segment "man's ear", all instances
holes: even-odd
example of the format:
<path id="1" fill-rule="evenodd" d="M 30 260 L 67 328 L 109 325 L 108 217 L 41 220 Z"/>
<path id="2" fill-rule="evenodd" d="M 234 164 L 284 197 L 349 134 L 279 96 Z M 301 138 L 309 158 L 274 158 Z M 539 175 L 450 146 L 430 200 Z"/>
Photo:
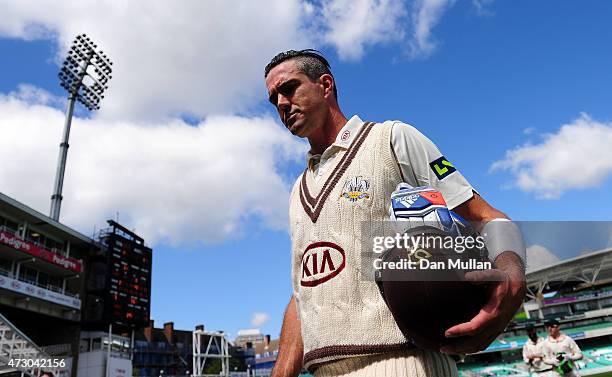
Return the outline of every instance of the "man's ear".
<path id="1" fill-rule="evenodd" d="M 333 78 L 330 74 L 324 74 L 320 76 L 319 80 L 323 86 L 325 99 L 326 98 L 330 98 L 328 97 L 333 96 L 333 89 L 335 85 L 335 82 Z"/>

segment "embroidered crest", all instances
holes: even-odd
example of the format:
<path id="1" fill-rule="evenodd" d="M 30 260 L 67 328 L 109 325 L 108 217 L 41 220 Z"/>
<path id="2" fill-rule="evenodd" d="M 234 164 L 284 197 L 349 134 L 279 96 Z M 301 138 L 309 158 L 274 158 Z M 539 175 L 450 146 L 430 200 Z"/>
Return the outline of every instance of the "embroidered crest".
<path id="1" fill-rule="evenodd" d="M 351 178 L 346 181 L 341 194 L 341 197 L 345 198 L 352 202 L 362 199 L 367 199 L 370 197 L 369 193 L 370 183 L 365 179 L 361 176 L 356 176 Z"/>

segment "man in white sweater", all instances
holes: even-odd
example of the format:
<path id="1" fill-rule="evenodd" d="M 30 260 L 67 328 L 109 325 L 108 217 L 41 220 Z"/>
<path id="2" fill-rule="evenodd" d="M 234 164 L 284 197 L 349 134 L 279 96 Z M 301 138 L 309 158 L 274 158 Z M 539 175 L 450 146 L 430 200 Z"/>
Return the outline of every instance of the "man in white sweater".
<path id="1" fill-rule="evenodd" d="M 326 59 L 314 50 L 290 51 L 276 55 L 264 70 L 269 99 L 286 128 L 294 135 L 307 139 L 311 147 L 307 167 L 294 186 L 291 197 L 290 213 L 293 295 L 286 310 L 281 333 L 278 357 L 272 376 L 296 377 L 304 366 L 317 377 L 342 376 L 454 377 L 458 375 L 455 363 L 448 355 L 476 352 L 487 347 L 505 327 L 523 301 L 525 289 L 524 273 L 525 259 L 524 246 L 507 237 L 506 215 L 489 205 L 445 157 L 432 142 L 413 127 L 400 122 L 389 121 L 382 123 L 363 122 L 357 115 L 348 120 L 339 108 L 335 82 Z M 482 232 L 487 233 L 494 242 L 486 244 L 496 269 L 473 272 L 470 279 L 475 283 L 490 282 L 490 297 L 484 308 L 470 321 L 444 330 L 448 338 L 463 338 L 438 351 L 427 351 L 415 348 L 400 332 L 382 298 L 374 281 L 364 281 L 359 275 L 362 241 L 372 235 L 372 228 L 388 217 L 390 194 L 403 181 L 415 186 L 432 186 L 443 194 L 449 207 L 465 219 L 481 224 Z M 372 224 L 369 230 L 362 225 Z"/>
<path id="2" fill-rule="evenodd" d="M 546 322 L 546 326 L 550 335 L 545 339 L 543 347 L 544 351 L 544 362 L 555 366 L 558 373 L 565 377 L 580 377 L 577 371 L 574 362 L 583 358 L 583 354 L 574 340 L 560 331 L 560 326 L 558 321 L 553 319 Z"/>
<path id="3" fill-rule="evenodd" d="M 532 325 L 527 328 L 528 339 L 523 348 L 523 360 L 528 366 L 533 376 L 546 377 L 554 377 L 559 375 L 554 370 L 555 365 L 544 362 L 545 357 L 544 342 L 545 342 L 543 338 L 538 337 L 536 328 Z"/>

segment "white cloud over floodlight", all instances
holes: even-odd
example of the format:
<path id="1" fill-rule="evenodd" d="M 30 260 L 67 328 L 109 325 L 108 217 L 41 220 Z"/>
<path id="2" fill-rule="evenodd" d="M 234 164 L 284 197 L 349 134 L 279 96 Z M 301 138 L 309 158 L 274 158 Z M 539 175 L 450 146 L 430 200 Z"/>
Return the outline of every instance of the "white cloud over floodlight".
<path id="1" fill-rule="evenodd" d="M 275 162 L 300 158 L 308 147 L 294 138 L 258 107 L 266 98 L 262 68 L 279 51 L 327 45 L 336 49 L 341 59 L 360 59 L 370 46 L 385 43 L 404 45 L 412 21 L 422 44 L 431 38 L 431 31 L 451 2 L 424 0 L 418 2 L 425 10 L 411 19 L 404 3 L 398 0 L 325 0 L 321 1 L 281 0 L 207 2 L 196 0 L 186 0 L 171 4 L 164 0 L 49 2 L 37 0 L 0 1 L 0 37 L 30 40 L 45 39 L 57 44 L 56 61 L 59 66 L 76 35 L 87 33 L 114 62 L 112 84 L 106 93 L 102 109 L 90 119 L 74 118 L 64 190 L 62 221 L 86 232 L 101 221 L 121 211 L 121 221 L 134 227 L 148 239 L 174 242 L 221 240 L 242 229 L 242 225 L 254 217 L 260 218 L 265 227 L 282 228 L 286 225 L 286 209 L 290 182 L 286 182 L 286 173 L 279 172 Z M 23 85 L 15 92 L 0 95 L 1 159 L 10 162 L 0 165 L 3 182 L 0 190 L 47 214 L 64 115 L 65 99 L 55 97 L 35 86 Z M 187 125 L 180 118 L 187 114 L 197 125 Z"/>
<path id="2" fill-rule="evenodd" d="M 287 222 L 287 208 L 291 183 L 279 171 L 276 161 L 295 161 L 305 154 L 307 145 L 295 138 L 271 119 L 265 117 L 213 116 L 192 127 L 180 120 L 152 124 L 79 118 L 74 118 L 64 190 L 62 221 L 89 235 L 94 225 L 115 217 L 116 210 L 121 213 L 121 220 L 151 242 L 164 241 L 174 244 L 221 241 L 241 234 L 246 223 L 255 216 L 268 229 L 285 229 Z M 61 110 L 46 105 L 49 95 L 42 90 L 27 89 L 31 102 L 23 101 L 18 93 L 0 96 L 0 128 L 4 136 L 0 139 L 0 160 L 11 162 L 0 164 L 1 191 L 43 213 L 47 213 L 64 114 Z M 34 100 L 30 93 L 41 94 Z"/>
<path id="3" fill-rule="evenodd" d="M 600 122 L 583 113 L 579 118 L 568 124 L 563 125 L 556 133 L 543 135 L 542 143 L 534 144 L 526 144 L 506 152 L 505 158 L 492 164 L 491 171 L 505 170 L 513 173 L 513 185 L 524 191 L 534 193 L 537 197 L 547 199 L 557 199 L 566 191 L 574 189 L 585 189 L 601 185 L 612 173 L 612 122 Z"/>
<path id="4" fill-rule="evenodd" d="M 75 35 L 85 32 L 114 60 L 113 84 L 108 90 L 100 116 L 114 119 L 157 120 L 186 113 L 196 118 L 215 113 L 243 113 L 264 98 L 263 68 L 273 55 L 289 48 L 304 48 L 312 46 L 307 33 L 302 32 L 300 17 L 303 12 L 303 5 L 297 0 L 233 1 L 213 2 L 190 0 L 173 3 L 161 0 L 118 2 L 112 1 L 48 2 L 33 0 L 14 2 L 0 2 L 0 12 L 4 20 L 0 25 L 0 36 L 28 39 L 47 38 L 56 41 L 59 47 L 57 57 L 58 62 L 63 59 Z"/>
<path id="5" fill-rule="evenodd" d="M 57 63 L 63 59 L 75 35 L 86 32 L 115 63 L 113 84 L 108 90 L 100 116 L 117 119 L 158 120 L 164 117 L 186 114 L 197 118 L 213 113 L 232 113 L 248 111 L 263 98 L 265 89 L 262 82 L 263 66 L 279 51 L 327 45 L 336 49 L 341 59 L 351 60 L 360 59 L 368 46 L 394 42 L 404 49 L 407 44 L 413 57 L 430 55 L 435 47 L 432 30 L 455 0 L 415 0 L 411 15 L 404 0 L 325 0 L 318 2 L 302 0 L 273 0 L 251 1 L 231 0 L 220 2 L 186 0 L 171 4 L 164 0 L 134 1 L 125 2 L 84 0 L 76 2 L 47 2 L 38 0 L 0 1 L 0 14 L 4 15 L 0 28 L 0 37 L 21 38 L 26 40 L 49 39 L 58 44 Z"/>

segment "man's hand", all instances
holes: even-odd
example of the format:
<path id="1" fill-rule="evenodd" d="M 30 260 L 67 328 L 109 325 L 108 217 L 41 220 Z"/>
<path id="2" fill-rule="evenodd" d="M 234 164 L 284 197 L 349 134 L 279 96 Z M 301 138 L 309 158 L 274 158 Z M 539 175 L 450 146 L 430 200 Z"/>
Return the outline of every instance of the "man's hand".
<path id="1" fill-rule="evenodd" d="M 557 360 L 560 362 L 564 361 L 566 358 L 566 357 L 565 353 L 562 352 L 557 354 Z"/>
<path id="2" fill-rule="evenodd" d="M 483 350 L 501 333 L 512 318 L 522 303 L 525 295 L 525 288 L 524 267 L 519 257 L 512 252 L 507 251 L 499 255 L 495 261 L 497 269 L 468 272 L 464 277 L 474 284 L 489 284 L 489 298 L 487 302 L 477 315 L 468 322 L 456 325 L 446 330 L 445 334 L 447 338 L 467 337 L 440 349 L 441 352 L 451 354 L 461 354 L 477 352 Z"/>

